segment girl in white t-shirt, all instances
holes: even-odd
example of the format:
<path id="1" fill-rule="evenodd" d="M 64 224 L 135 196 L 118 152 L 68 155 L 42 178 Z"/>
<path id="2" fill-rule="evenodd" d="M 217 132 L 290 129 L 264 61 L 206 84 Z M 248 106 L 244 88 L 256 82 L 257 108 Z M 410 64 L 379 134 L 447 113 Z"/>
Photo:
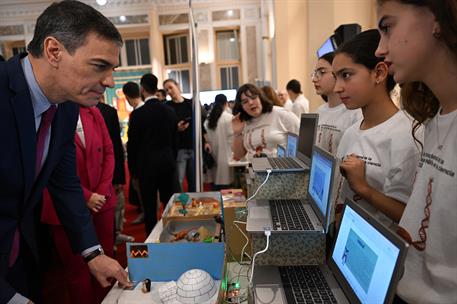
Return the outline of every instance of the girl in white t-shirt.
<path id="1" fill-rule="evenodd" d="M 294 114 L 281 107 L 275 106 L 265 97 L 262 91 L 252 84 L 245 84 L 239 88 L 236 96 L 234 112 L 237 113 L 232 121 L 232 125 L 234 136 L 232 147 L 234 159 L 239 159 L 247 154 L 249 160 L 253 157 L 263 157 L 267 156 L 271 157 L 276 156 L 278 143 L 285 146 L 287 142 L 287 133 L 290 132 L 298 135 L 300 121 Z"/>
<path id="2" fill-rule="evenodd" d="M 411 192 L 414 177 L 415 167 L 419 159 L 419 150 L 411 136 L 412 122 L 407 115 L 396 107 L 390 97 L 389 93 L 395 85 L 393 78 L 388 75 L 388 66 L 384 63 L 382 58 L 376 58 L 375 53 L 380 37 L 378 30 L 368 30 L 357 35 L 339 47 L 335 55 L 332 66 L 333 72 L 337 78 L 334 90 L 348 109 L 362 109 L 363 119 L 350 127 L 345 131 L 338 148 L 337 155 L 342 161 L 340 168 L 342 173 L 346 178 L 339 193 L 339 204 L 347 197 L 355 201 L 381 221 L 390 226 L 399 221 Z"/>
<path id="3" fill-rule="evenodd" d="M 335 53 L 331 52 L 320 57 L 311 76 L 316 92 L 319 95 L 324 99 L 325 103 L 318 108 L 319 120 L 316 140 L 315 144 L 320 147 L 335 155 L 341 138 L 345 130 L 363 117 L 359 109 L 353 110 L 348 110 L 334 91 L 335 79 L 332 73 L 332 64 Z"/>
<path id="4" fill-rule="evenodd" d="M 411 244 L 405 264 L 405 271 L 397 289 L 397 294 L 408 303 L 457 303 L 457 297 L 457 63 L 457 5 L 455 0 L 411 1 L 378 1 L 379 29 L 382 35 L 376 55 L 384 57 L 390 72 L 398 83 L 403 84 L 402 93 L 402 102 L 405 108 L 414 118 L 417 123 L 425 123 L 422 157 L 416 170 L 414 186 L 408 203 L 399 224 L 399 233 Z"/>

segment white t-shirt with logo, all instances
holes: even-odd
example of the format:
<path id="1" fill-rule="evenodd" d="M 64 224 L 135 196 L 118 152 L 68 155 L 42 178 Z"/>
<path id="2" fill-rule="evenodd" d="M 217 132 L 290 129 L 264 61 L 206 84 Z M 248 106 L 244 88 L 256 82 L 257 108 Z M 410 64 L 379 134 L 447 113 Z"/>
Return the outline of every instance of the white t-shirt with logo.
<path id="1" fill-rule="evenodd" d="M 424 211 L 427 201 L 431 202 L 429 209 L 429 228 L 425 229 L 426 235 L 425 250 L 421 251 L 410 245 L 405 263 L 405 273 L 398 285 L 397 292 L 404 300 L 410 303 L 457 303 L 457 148 L 457 110 L 448 114 L 435 116 L 425 127 L 425 136 L 424 149 L 419 163 L 412 193 L 399 225 L 409 233 L 413 242 L 420 240 L 419 233 L 421 226 L 421 221 L 425 218 Z M 439 145 L 443 145 L 442 150 L 437 149 Z M 439 132 L 436 130 L 439 125 Z"/>
<path id="2" fill-rule="evenodd" d="M 243 144 L 247 152 L 247 156 L 249 160 L 256 154 L 256 151 L 263 153 L 270 157 L 276 156 L 278 143 L 284 146 L 287 144 L 287 133 L 290 132 L 298 135 L 300 121 L 293 113 L 288 111 L 281 107 L 274 106 L 271 113 L 262 113 L 258 118 L 253 118 L 247 122 L 243 132 Z"/>
<path id="3" fill-rule="evenodd" d="M 317 111 L 319 118 L 318 126 L 315 143 L 320 147 L 332 154 L 335 155 L 341 138 L 345 130 L 358 121 L 363 118 L 362 114 L 360 109 L 352 110 L 348 110 L 344 104 L 341 104 L 335 107 L 330 108 L 327 102 L 318 108 Z"/>
<path id="4" fill-rule="evenodd" d="M 406 204 L 411 193 L 415 170 L 419 161 L 420 155 L 420 147 L 415 143 L 411 134 L 412 126 L 412 121 L 403 111 L 399 111 L 386 121 L 376 126 L 366 130 L 360 130 L 361 120 L 347 129 L 344 134 L 340 142 L 337 153 L 337 157 L 341 159 L 353 153 L 366 162 L 366 178 L 367 182 L 370 186 L 388 196 Z M 379 211 L 368 202 L 358 197 L 350 188 L 348 182 L 344 180 L 339 196 L 338 203 L 343 203 L 346 197 L 356 201 L 376 218 L 388 226 L 395 226 L 389 218 Z M 418 139 L 423 139 L 421 134 Z"/>
<path id="5" fill-rule="evenodd" d="M 299 96 L 293 102 L 291 110 L 300 120 L 301 118 L 301 114 L 304 113 L 309 113 L 309 101 L 302 95 L 304 94 L 299 94 Z"/>

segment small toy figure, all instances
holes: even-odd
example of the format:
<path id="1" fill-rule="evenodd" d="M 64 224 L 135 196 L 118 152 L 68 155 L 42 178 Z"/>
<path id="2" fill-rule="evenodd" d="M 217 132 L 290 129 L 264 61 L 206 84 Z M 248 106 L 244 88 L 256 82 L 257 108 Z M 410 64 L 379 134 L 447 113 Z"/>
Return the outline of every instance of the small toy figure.
<path id="1" fill-rule="evenodd" d="M 185 193 L 181 193 L 178 197 L 178 199 L 181 203 L 182 205 L 182 209 L 178 211 L 182 214 L 185 215 L 188 213 L 188 212 L 186 208 L 187 203 L 189 199 L 189 195 Z"/>
<path id="2" fill-rule="evenodd" d="M 143 293 L 147 293 L 151 291 L 151 280 L 149 279 L 145 279 L 142 283 L 142 287 L 141 289 Z"/>

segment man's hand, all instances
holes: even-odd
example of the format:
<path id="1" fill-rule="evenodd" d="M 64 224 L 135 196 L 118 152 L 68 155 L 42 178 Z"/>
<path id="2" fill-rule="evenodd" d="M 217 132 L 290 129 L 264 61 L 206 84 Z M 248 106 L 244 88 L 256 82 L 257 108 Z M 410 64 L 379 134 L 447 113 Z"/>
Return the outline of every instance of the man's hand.
<path id="1" fill-rule="evenodd" d="M 183 120 L 181 120 L 180 122 L 179 120 L 177 127 L 178 131 L 182 132 L 183 131 L 187 129 L 189 127 L 190 123 Z"/>
<path id="2" fill-rule="evenodd" d="M 88 266 L 90 271 L 100 284 L 104 288 L 111 286 L 112 279 L 119 281 L 119 286 L 122 288 L 131 287 L 132 283 L 128 281 L 128 277 L 127 273 L 121 266 L 117 261 L 107 256 L 102 254 L 94 258 L 88 262 Z"/>
<path id="3" fill-rule="evenodd" d="M 89 199 L 86 204 L 87 204 L 88 208 L 95 212 L 97 212 L 102 208 L 106 201 L 106 199 L 104 195 L 101 195 L 97 193 L 92 193 L 91 197 Z"/>

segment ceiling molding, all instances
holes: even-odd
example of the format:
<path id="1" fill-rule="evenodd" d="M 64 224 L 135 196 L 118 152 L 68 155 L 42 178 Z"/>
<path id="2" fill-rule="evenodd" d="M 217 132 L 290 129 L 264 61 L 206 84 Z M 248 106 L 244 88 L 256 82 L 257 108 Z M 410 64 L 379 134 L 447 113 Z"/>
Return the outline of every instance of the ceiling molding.
<path id="1" fill-rule="evenodd" d="M 183 12 L 187 12 L 189 3 L 189 0 L 108 0 L 107 4 L 103 6 L 96 5 L 96 0 L 79 0 L 95 8 L 108 17 L 114 17 L 122 15 L 130 16 L 141 15 L 150 10 L 155 9 L 160 14 Z M 48 6 L 54 1 L 52 0 L 0 0 L 0 25 L 5 26 L 10 26 L 26 24 L 34 24 L 37 18 L 43 11 Z M 261 0 L 237 0 L 229 3 L 225 0 L 191 0 L 195 11 L 200 10 L 198 15 L 202 22 L 205 22 L 205 17 L 201 10 L 214 10 L 220 8 L 225 9 L 229 7 L 238 8 L 245 7 L 251 5 L 259 6 Z"/>

